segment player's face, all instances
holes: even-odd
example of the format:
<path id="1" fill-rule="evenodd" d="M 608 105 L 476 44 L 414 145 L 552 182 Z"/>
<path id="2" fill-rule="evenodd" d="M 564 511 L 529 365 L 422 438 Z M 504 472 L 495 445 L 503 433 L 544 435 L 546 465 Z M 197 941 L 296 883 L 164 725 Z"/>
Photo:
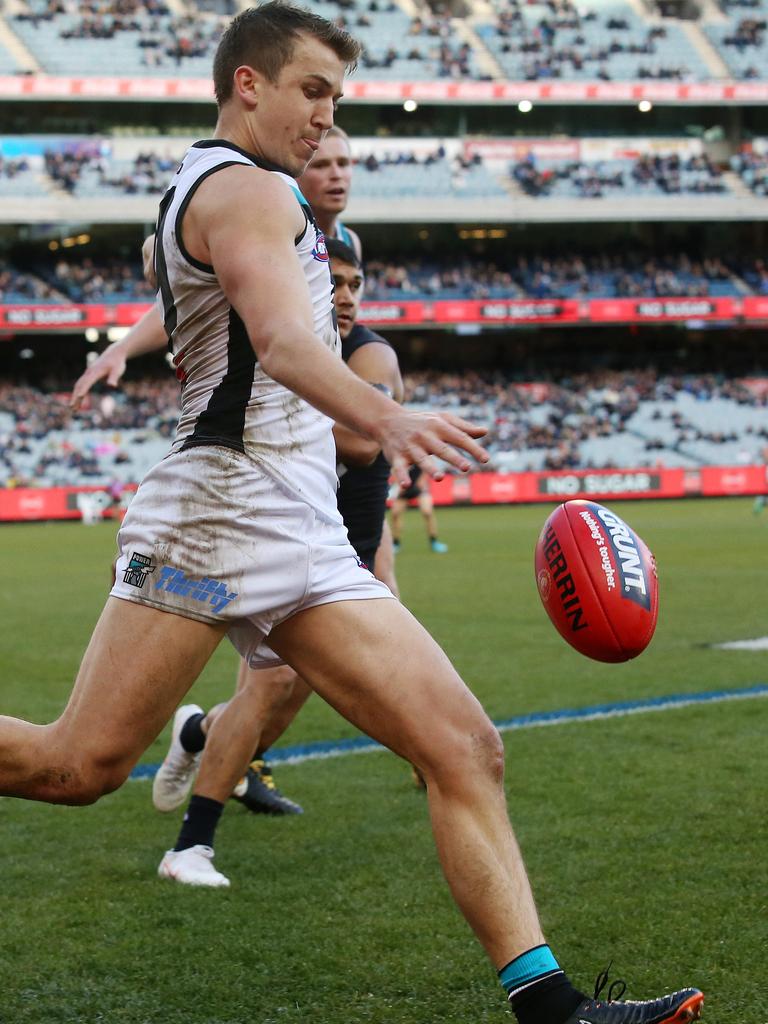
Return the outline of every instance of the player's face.
<path id="1" fill-rule="evenodd" d="M 324 137 L 319 148 L 299 180 L 302 192 L 316 213 L 335 215 L 341 213 L 346 207 L 349 198 L 352 170 L 352 159 L 348 142 L 345 138 L 335 135 Z"/>
<path id="2" fill-rule="evenodd" d="M 339 332 L 342 339 L 346 339 L 354 326 L 359 310 L 360 303 L 362 298 L 364 281 L 362 273 L 358 268 L 337 259 L 331 259 L 331 270 L 335 288 L 335 294 L 334 299 Z"/>
<path id="3" fill-rule="evenodd" d="M 253 130 L 257 151 L 295 177 L 301 175 L 312 157 L 316 155 L 325 133 L 333 124 L 336 104 L 341 96 L 345 66 L 331 49 L 312 36 L 302 35 L 296 43 L 293 59 L 285 65 L 274 83 L 260 79 L 258 87 L 258 101 L 254 111 Z"/>

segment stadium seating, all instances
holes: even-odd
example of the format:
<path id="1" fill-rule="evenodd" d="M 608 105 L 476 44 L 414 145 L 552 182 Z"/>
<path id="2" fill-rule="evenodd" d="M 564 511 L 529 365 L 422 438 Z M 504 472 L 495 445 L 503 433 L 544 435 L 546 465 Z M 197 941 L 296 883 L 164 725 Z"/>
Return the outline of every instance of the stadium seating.
<path id="1" fill-rule="evenodd" d="M 765 140 L 755 140 L 750 148 L 732 156 L 730 163 L 731 168 L 735 171 L 754 194 L 760 196 L 768 196 L 768 147 Z"/>
<path id="2" fill-rule="evenodd" d="M 670 21 L 658 24 L 645 20 L 628 4 L 614 1 L 591 3 L 585 11 L 567 0 L 549 3 L 522 3 L 517 0 L 497 0 L 493 5 L 497 14 L 495 22 L 475 25 L 477 34 L 495 57 L 505 76 L 515 81 L 553 78 L 602 80 L 671 79 L 687 81 L 708 79 L 711 74 L 702 57 L 679 26 Z"/>
<path id="3" fill-rule="evenodd" d="M 162 0 L 140 3 L 136 0 L 104 5 L 97 13 L 70 0 L 58 0 L 54 4 L 44 0 L 26 0 L 24 13 L 10 19 L 10 25 L 44 70 L 52 74 L 82 74 L 84 68 L 92 75 L 113 75 L 117 68 L 122 75 L 185 75 L 205 78 L 210 75 L 211 60 L 225 20 L 216 14 L 199 13 L 193 17 L 174 18 Z"/>
<path id="4" fill-rule="evenodd" d="M 428 260 L 400 262 L 372 260 L 366 264 L 366 298 L 370 301 L 404 301 L 416 299 L 459 299 L 663 297 L 738 296 L 748 294 L 768 294 L 768 271 L 762 261 L 727 263 L 718 258 L 693 258 L 681 252 L 661 256 L 629 252 L 611 255 L 548 254 L 518 257 L 507 262 L 437 262 Z M 50 263 L 35 267 L 33 273 L 14 271 L 0 264 L 0 283 L 5 303 L 55 302 L 100 303 L 151 301 L 155 294 L 143 279 L 139 263 L 66 258 L 60 255 Z"/>
<path id="5" fill-rule="evenodd" d="M 734 78 L 739 80 L 765 78 L 768 58 L 768 40 L 766 36 L 766 20 L 768 16 L 768 6 L 764 0 L 737 0 L 721 3 L 727 18 L 723 21 L 704 23 L 703 28 L 707 37 L 716 49 Z"/>
<path id="6" fill-rule="evenodd" d="M 721 170 L 704 156 L 681 157 L 672 153 L 656 155 L 589 162 L 537 159 L 531 156 L 511 169 L 512 177 L 524 193 L 535 198 L 600 198 L 606 196 L 628 196 L 639 197 L 688 193 L 727 193 L 729 189 L 723 179 Z"/>
<path id="7" fill-rule="evenodd" d="M 9 24 L 43 68 L 51 74 L 81 74 L 84 68 L 92 75 L 114 74 L 117 67 L 123 75 L 178 75 L 208 78 L 212 56 L 224 22 L 236 10 L 232 0 L 205 0 L 189 7 L 189 17 L 176 18 L 162 0 L 147 4 L 133 0 L 103 5 L 99 13 L 92 13 L 71 0 L 24 0 L 22 14 L 9 19 Z M 343 5 L 320 0 L 311 7 L 317 13 L 347 27 L 363 43 L 364 53 L 359 66 L 366 79 L 426 80 L 444 78 L 484 78 L 470 44 L 456 39 L 449 19 L 439 19 L 427 14 L 414 18 L 397 4 L 346 1 Z"/>
<path id="8" fill-rule="evenodd" d="M 0 74 L 5 75 L 16 74 L 24 70 L 20 65 L 12 53 L 0 42 Z"/>
<path id="9" fill-rule="evenodd" d="M 406 0 L 318 0 L 311 9 L 347 28 L 364 44 L 358 77 L 370 81 L 482 80 L 497 76 L 517 81 L 550 79 L 631 81 L 638 80 L 709 81 L 719 73 L 706 49 L 712 47 L 734 79 L 766 78 L 768 50 L 765 31 L 768 0 L 723 0 L 719 17 L 707 6 L 691 32 L 676 19 L 641 10 L 621 0 L 598 0 L 584 8 L 568 0 L 529 3 L 522 0 L 493 0 L 471 3 L 469 13 L 460 19 L 434 14 L 424 5 L 416 16 Z M 5 23 L 47 74 L 121 75 L 208 78 L 215 45 L 225 22 L 240 8 L 235 0 L 185 0 L 183 16 L 177 3 L 167 5 L 165 0 L 114 0 L 82 6 L 74 0 L 17 0 L 4 14 Z M 21 72 L 18 58 L 0 44 L 0 74 Z"/>
<path id="10" fill-rule="evenodd" d="M 461 198 L 474 198 L 503 197 L 506 193 L 501 184 L 482 164 L 463 165 L 455 160 L 450 162 L 444 158 L 429 164 L 406 163 L 380 164 L 373 170 L 366 170 L 363 164 L 355 179 L 355 195 L 361 198 L 394 198 L 410 196 L 432 198 L 452 195 Z"/>
<path id="11" fill-rule="evenodd" d="M 407 402 L 416 409 L 446 408 L 486 427 L 492 469 L 503 471 L 611 467 L 735 465 L 758 461 L 768 438 L 765 403 L 738 381 L 701 377 L 657 377 L 651 371 L 594 374 L 545 385 L 546 397 L 533 401 L 529 388 L 502 375 L 416 373 L 406 377 Z M 6 410 L 0 418 L 0 485 L 70 485 L 136 482 L 167 451 L 175 419 L 177 388 L 171 376 L 166 380 L 129 384 L 125 391 L 94 400 L 89 410 L 78 416 L 70 414 L 63 396 L 0 384 L 0 397 Z"/>
<path id="12" fill-rule="evenodd" d="M 58 303 L 66 301 L 66 296 L 49 285 L 37 275 L 20 271 L 10 266 L 4 261 L 0 259 L 0 293 L 3 303 L 10 305 L 19 304 L 42 303 Z"/>

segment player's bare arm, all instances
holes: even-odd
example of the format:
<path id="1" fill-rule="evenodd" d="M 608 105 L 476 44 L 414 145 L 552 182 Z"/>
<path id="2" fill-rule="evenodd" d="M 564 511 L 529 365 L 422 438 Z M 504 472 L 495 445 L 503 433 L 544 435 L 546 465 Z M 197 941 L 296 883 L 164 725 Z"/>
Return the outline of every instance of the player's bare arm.
<path id="1" fill-rule="evenodd" d="M 377 441 L 391 465 L 396 478 L 406 482 L 408 464 L 417 463 L 431 476 L 441 474 L 433 454 L 464 472 L 472 467 L 463 452 L 484 463 L 489 457 L 475 439 L 484 435 L 485 430 L 449 414 L 408 413 L 383 393 L 369 387 L 315 336 L 313 329 L 309 291 L 295 250 L 295 239 L 305 228 L 303 215 L 285 185 L 258 168 L 235 166 L 221 171 L 200 185 L 184 220 L 184 242 L 191 255 L 213 266 L 223 290 L 243 321 L 264 371 L 333 419 Z"/>
<path id="2" fill-rule="evenodd" d="M 76 381 L 70 400 L 71 407 L 76 410 L 80 408 L 85 398 L 95 384 L 102 380 L 112 387 L 116 387 L 123 375 L 129 359 L 155 351 L 161 350 L 166 346 L 168 341 L 160 312 L 154 304 L 120 341 L 108 346 Z"/>
<path id="3" fill-rule="evenodd" d="M 146 238 L 142 246 L 142 255 L 143 275 L 148 284 L 155 289 L 157 288 L 157 280 L 154 267 L 155 234 L 153 233 Z"/>
<path id="4" fill-rule="evenodd" d="M 376 342 L 371 342 L 353 353 L 346 364 L 358 375 L 375 387 L 382 389 L 398 402 L 402 402 L 403 388 L 397 357 L 393 350 L 387 345 Z M 364 466 L 373 462 L 379 453 L 380 447 L 376 442 L 340 424 L 335 424 L 334 431 L 338 458 L 347 465 Z"/>

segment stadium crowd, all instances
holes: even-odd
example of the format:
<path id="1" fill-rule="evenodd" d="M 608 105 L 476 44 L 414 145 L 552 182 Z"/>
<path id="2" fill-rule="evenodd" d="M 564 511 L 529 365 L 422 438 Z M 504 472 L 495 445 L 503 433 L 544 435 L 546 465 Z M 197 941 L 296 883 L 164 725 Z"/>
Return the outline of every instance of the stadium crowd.
<path id="1" fill-rule="evenodd" d="M 678 252 L 655 254 L 628 250 L 619 252 L 520 255 L 496 261 L 485 258 L 371 260 L 367 262 L 365 298 L 369 301 L 406 301 L 410 299 L 491 299 L 510 298 L 703 297 L 713 295 L 768 294 L 768 273 L 765 260 L 694 256 Z M 6 303 L 25 303 L 150 301 L 155 295 L 144 280 L 139 263 L 115 259 L 79 258 L 61 255 L 47 263 L 38 263 L 22 271 L 0 261 L 0 286 Z"/>
<path id="2" fill-rule="evenodd" d="M 741 178 L 755 195 L 764 196 L 768 195 L 768 154 L 746 149 L 740 153 L 733 155 L 730 162 L 731 167 Z"/>
<path id="3" fill-rule="evenodd" d="M 718 257 L 692 258 L 682 252 L 658 256 L 627 251 L 620 254 L 582 255 L 577 254 L 524 256 L 511 260 L 506 266 L 483 260 L 469 260 L 453 265 L 430 264 L 425 261 L 397 262 L 369 261 L 366 266 L 366 299 L 377 300 L 404 298 L 420 296 L 477 299 L 508 297 L 549 298 L 558 297 L 652 297 L 675 296 L 697 297 L 709 295 L 715 283 L 732 285 L 734 294 L 748 289 L 746 284 L 741 284 L 737 272 Z"/>
<path id="4" fill-rule="evenodd" d="M 661 193 L 672 195 L 685 193 L 696 194 L 725 193 L 727 189 L 721 169 L 704 154 L 684 159 L 677 153 L 638 156 L 631 161 L 592 162 L 574 161 L 543 165 L 532 155 L 512 166 L 511 175 L 525 194 L 536 198 L 550 195 L 555 187 L 564 182 L 573 186 L 576 195 L 583 198 L 600 198 L 610 194 L 619 195 L 633 186 L 655 186 Z"/>
<path id="5" fill-rule="evenodd" d="M 640 30 L 619 13 L 598 14 L 595 9 L 580 6 L 570 0 L 547 0 L 542 6 L 548 11 L 533 24 L 526 16 L 527 0 L 506 0 L 496 6 L 497 14 L 492 26 L 498 41 L 495 48 L 504 64 L 506 57 L 516 57 L 521 60 L 523 78 L 530 80 L 572 77 L 587 67 L 598 80 L 611 80 L 615 77 L 607 66 L 612 58 L 619 55 L 655 58 L 657 54 L 657 42 L 666 38 L 667 28 L 657 24 L 645 24 Z M 649 79 L 690 80 L 692 71 L 683 63 L 667 63 L 661 60 L 639 60 L 633 77 Z M 605 32 L 616 33 L 606 42 Z"/>
<path id="6" fill-rule="evenodd" d="M 548 469 L 595 468 L 597 464 L 581 450 L 586 441 L 620 437 L 643 405 L 652 410 L 642 440 L 644 465 L 663 465 L 669 456 L 700 440 L 719 447 L 732 442 L 747 445 L 768 440 L 768 425 L 709 429 L 705 415 L 698 423 L 675 408 L 665 408 L 663 403 L 673 403 L 682 395 L 691 397 L 701 409 L 716 399 L 750 410 L 768 410 L 768 392 L 756 393 L 739 380 L 706 375 L 668 376 L 649 370 L 584 373 L 557 380 L 522 382 L 500 371 L 451 373 L 422 371 L 405 375 L 406 402 L 417 408 L 453 409 L 489 429 L 485 442 L 492 456 L 488 471 L 509 465 L 511 455 L 515 469 Z M 41 389 L 0 381 L 0 486 L 43 486 L 63 482 L 136 482 L 135 452 L 152 441 L 159 458 L 173 433 L 178 411 L 178 384 L 171 375 L 126 383 L 119 391 L 95 394 L 84 410 L 73 415 L 61 383 L 52 378 Z M 602 456 L 599 467 L 621 465 Z"/>

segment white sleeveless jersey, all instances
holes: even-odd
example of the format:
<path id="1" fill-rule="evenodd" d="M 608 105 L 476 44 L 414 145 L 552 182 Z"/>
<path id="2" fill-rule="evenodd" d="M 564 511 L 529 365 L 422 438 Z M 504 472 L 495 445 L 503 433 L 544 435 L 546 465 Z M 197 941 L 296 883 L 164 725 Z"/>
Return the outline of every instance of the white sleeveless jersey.
<path id="1" fill-rule="evenodd" d="M 181 413 L 172 450 L 178 452 L 197 446 L 220 446 L 242 452 L 283 491 L 305 502 L 326 518 L 338 523 L 333 421 L 284 386 L 267 376 L 259 365 L 242 320 L 224 295 L 212 267 L 195 259 L 184 249 L 181 220 L 198 186 L 210 175 L 233 164 L 257 165 L 278 176 L 293 193 L 305 216 L 305 229 L 296 239 L 296 250 L 311 293 L 314 333 L 332 350 L 340 353 L 340 341 L 335 319 L 332 280 L 324 238 L 293 178 L 232 144 L 218 139 L 196 143 L 188 150 L 161 203 L 156 235 L 155 266 L 165 325 L 177 374 L 182 384 Z"/>

